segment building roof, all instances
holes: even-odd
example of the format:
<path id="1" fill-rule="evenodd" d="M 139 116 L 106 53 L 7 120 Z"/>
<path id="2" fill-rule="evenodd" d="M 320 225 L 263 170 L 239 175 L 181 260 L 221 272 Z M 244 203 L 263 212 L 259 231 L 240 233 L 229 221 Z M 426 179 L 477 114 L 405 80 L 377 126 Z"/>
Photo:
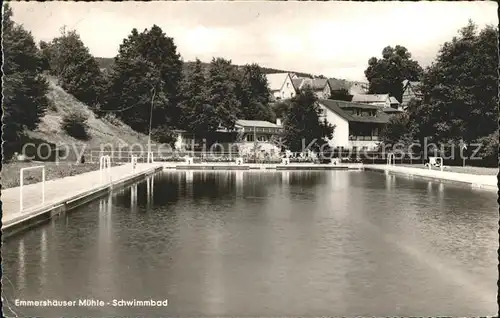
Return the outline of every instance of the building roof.
<path id="1" fill-rule="evenodd" d="M 355 94 L 354 96 L 353 94 L 352 102 L 368 103 L 379 102 L 386 102 L 389 98 L 389 94 Z"/>
<path id="2" fill-rule="evenodd" d="M 327 84 L 328 80 L 323 78 L 313 78 L 315 79 L 304 78 L 303 81 L 302 85 L 311 87 L 314 91 L 323 90 Z"/>
<path id="3" fill-rule="evenodd" d="M 390 103 L 393 104 L 400 104 L 399 102 L 395 97 L 391 96 L 390 97 Z"/>
<path id="4" fill-rule="evenodd" d="M 236 125 L 243 127 L 250 127 L 269 128 L 282 128 L 282 126 L 280 126 L 275 123 L 270 122 L 266 121 L 258 120 L 237 120 L 236 123 Z"/>
<path id="5" fill-rule="evenodd" d="M 382 111 L 380 107 L 368 105 L 359 104 L 350 102 L 334 100 L 330 100 L 320 99 L 319 103 L 331 111 L 337 114 L 341 117 L 350 122 L 356 122 L 377 123 L 384 124 L 389 122 L 389 115 Z M 351 108 L 372 109 L 377 111 L 375 116 L 365 116 L 367 117 L 359 116 L 354 116 L 344 111 Z"/>
<path id="6" fill-rule="evenodd" d="M 342 89 L 349 90 L 350 86 L 345 80 L 342 80 L 330 78 L 329 80 L 328 78 L 328 82 L 332 90 L 340 90 Z"/>
<path id="7" fill-rule="evenodd" d="M 293 86 L 294 86 L 296 90 L 300 89 L 301 85 L 304 80 L 303 78 L 295 78 L 293 79 L 292 80 Z"/>
<path id="8" fill-rule="evenodd" d="M 288 73 L 275 73 L 271 74 L 266 74 L 266 76 L 270 90 L 273 91 L 280 91 L 283 86 L 286 79 L 289 75 Z"/>
<path id="9" fill-rule="evenodd" d="M 390 107 L 386 107 L 382 108 L 382 110 L 383 111 L 388 114 L 399 113 L 403 112 L 403 110 L 397 109 Z"/>
<path id="10" fill-rule="evenodd" d="M 408 82 L 404 87 L 405 91 L 407 88 L 408 87 L 410 87 L 415 94 L 417 95 L 421 94 L 420 87 L 421 82 L 415 81 L 410 81 L 412 82 Z"/>
<path id="11" fill-rule="evenodd" d="M 417 94 L 421 93 L 420 92 L 420 86 L 421 82 L 419 81 L 414 81 L 404 80 L 403 83 L 403 89 L 406 90 L 409 85 L 413 91 Z"/>

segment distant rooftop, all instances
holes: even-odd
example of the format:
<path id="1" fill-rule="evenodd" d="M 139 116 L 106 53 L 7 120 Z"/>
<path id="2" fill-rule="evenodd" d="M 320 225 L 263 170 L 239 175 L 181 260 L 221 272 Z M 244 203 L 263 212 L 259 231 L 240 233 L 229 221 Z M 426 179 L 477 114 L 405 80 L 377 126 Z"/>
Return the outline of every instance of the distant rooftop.
<path id="1" fill-rule="evenodd" d="M 281 128 L 281 126 L 280 126 L 275 123 L 269 122 L 270 121 L 254 120 L 237 120 L 236 125 L 243 127 L 251 127 L 270 128 Z"/>
<path id="2" fill-rule="evenodd" d="M 384 124 L 389 122 L 389 115 L 384 112 L 383 108 L 375 106 L 350 102 L 336 100 L 320 99 L 319 103 L 328 109 L 337 114 L 341 117 L 350 122 L 356 122 L 377 123 Z M 369 109 L 376 110 L 376 116 L 354 116 L 348 113 L 346 109 L 353 108 Z"/>
<path id="3" fill-rule="evenodd" d="M 391 96 L 390 99 L 390 103 L 393 104 L 399 104 L 399 102 L 395 97 Z"/>
<path id="4" fill-rule="evenodd" d="M 266 76 L 270 90 L 273 91 L 277 91 L 281 89 L 286 79 L 289 74 L 287 73 L 274 73 L 270 74 L 266 74 Z"/>
<path id="5" fill-rule="evenodd" d="M 387 101 L 388 98 L 389 100 L 389 94 L 355 94 L 354 96 L 353 94 L 352 102 L 370 103 L 375 102 L 383 102 Z"/>

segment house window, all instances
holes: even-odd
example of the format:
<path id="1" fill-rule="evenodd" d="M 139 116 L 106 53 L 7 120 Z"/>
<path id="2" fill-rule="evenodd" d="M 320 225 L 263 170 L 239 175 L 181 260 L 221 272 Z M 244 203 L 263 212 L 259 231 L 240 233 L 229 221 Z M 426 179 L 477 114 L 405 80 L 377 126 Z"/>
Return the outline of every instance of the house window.
<path id="1" fill-rule="evenodd" d="M 286 86 L 288 89 L 289 87 L 289 83 L 287 81 Z"/>
<path id="2" fill-rule="evenodd" d="M 262 135 L 258 137 L 258 141 L 264 142 L 268 141 L 268 140 L 267 136 L 263 135 Z"/>
<path id="3" fill-rule="evenodd" d="M 246 141 L 251 142 L 255 141 L 254 140 L 254 135 L 252 134 L 248 134 L 246 137 Z"/>

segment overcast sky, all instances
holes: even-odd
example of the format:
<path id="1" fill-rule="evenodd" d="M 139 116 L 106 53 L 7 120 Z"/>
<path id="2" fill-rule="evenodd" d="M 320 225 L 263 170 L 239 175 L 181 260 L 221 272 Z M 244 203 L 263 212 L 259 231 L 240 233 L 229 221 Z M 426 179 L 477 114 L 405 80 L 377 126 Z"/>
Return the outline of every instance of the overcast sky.
<path id="1" fill-rule="evenodd" d="M 455 35 L 458 29 L 466 25 L 469 18 L 482 27 L 487 24 L 498 24 L 496 2 L 473 2 L 285 2 L 255 1 L 227 2 L 176 2 L 19 2 L 11 3 L 15 21 L 24 25 L 34 36 L 36 40 L 49 40 L 58 35 L 60 28 L 64 25 L 77 31 L 94 56 L 105 57 L 114 57 L 120 44 L 134 27 L 141 31 L 157 23 L 168 36 L 173 37 L 180 53 L 186 62 L 197 58 L 209 62 L 213 56 L 229 58 L 236 64 L 257 62 L 262 66 L 310 73 L 353 80 L 365 80 L 364 73 L 369 58 L 373 56 L 379 57 L 384 46 L 400 44 L 407 47 L 416 59 L 425 67 L 434 59 L 440 46 Z"/>

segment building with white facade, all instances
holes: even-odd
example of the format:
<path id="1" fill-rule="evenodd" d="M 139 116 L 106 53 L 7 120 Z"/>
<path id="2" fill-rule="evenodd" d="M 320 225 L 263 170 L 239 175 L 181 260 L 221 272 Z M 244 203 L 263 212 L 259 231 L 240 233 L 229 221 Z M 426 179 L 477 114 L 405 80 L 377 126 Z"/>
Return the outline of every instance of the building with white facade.
<path id="1" fill-rule="evenodd" d="M 293 98 L 296 94 L 295 88 L 292 82 L 292 79 L 289 73 L 275 73 L 271 74 L 266 74 L 268 85 L 272 95 L 272 100 L 280 100 Z"/>
<path id="2" fill-rule="evenodd" d="M 376 149 L 381 141 L 379 136 L 382 130 L 389 121 L 390 115 L 383 111 L 383 108 L 375 105 L 363 104 L 343 101 L 322 99 L 318 103 L 322 111 L 322 118 L 326 119 L 329 123 L 335 126 L 333 139 L 329 141 L 329 145 L 334 148 L 341 147 L 348 149 L 354 148 L 372 150 Z"/>

